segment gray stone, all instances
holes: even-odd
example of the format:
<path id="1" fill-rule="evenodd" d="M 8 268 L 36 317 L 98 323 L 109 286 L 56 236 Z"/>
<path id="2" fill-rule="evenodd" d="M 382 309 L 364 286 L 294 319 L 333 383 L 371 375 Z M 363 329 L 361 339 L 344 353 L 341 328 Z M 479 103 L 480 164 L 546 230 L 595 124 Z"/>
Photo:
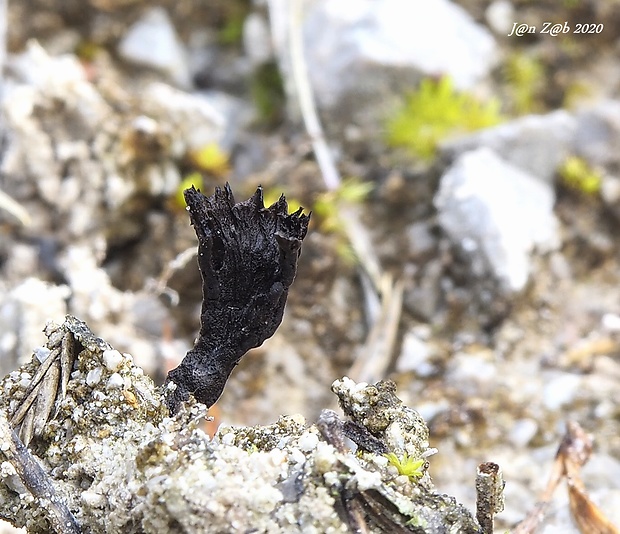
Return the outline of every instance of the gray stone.
<path id="1" fill-rule="evenodd" d="M 257 66 L 271 59 L 273 55 L 269 24 L 261 14 L 257 13 L 251 13 L 246 17 L 243 27 L 243 41 L 245 54 L 253 66 Z"/>
<path id="2" fill-rule="evenodd" d="M 545 382 L 543 394 L 543 402 L 545 407 L 551 411 L 556 411 L 563 406 L 572 404 L 582 387 L 582 381 L 581 377 L 575 374 L 564 372 L 555 371 L 549 372 L 545 378 Z"/>
<path id="3" fill-rule="evenodd" d="M 432 234 L 429 225 L 426 221 L 418 221 L 408 226 L 405 230 L 405 236 L 407 240 L 409 251 L 409 257 L 413 260 L 419 260 L 427 257 L 434 252 L 437 246 L 437 240 Z"/>
<path id="4" fill-rule="evenodd" d="M 159 70 L 165 73 L 176 83 L 183 87 L 190 87 L 191 81 L 186 51 L 177 35 L 174 27 L 166 11 L 159 7 L 153 7 L 145 12 L 142 17 L 129 29 L 119 44 L 118 51 L 121 57 L 127 61 Z"/>
<path id="5" fill-rule="evenodd" d="M 421 275 L 411 288 L 406 290 L 404 296 L 404 305 L 408 311 L 423 320 L 431 321 L 437 312 L 440 305 L 440 301 L 441 293 L 440 286 L 443 269 L 441 260 L 437 259 L 428 262 L 424 267 Z"/>
<path id="6" fill-rule="evenodd" d="M 484 276 L 488 270 L 500 283 L 501 288 L 508 293 L 517 292 L 524 288 L 530 273 L 530 253 L 536 248 L 542 251 L 549 251 L 559 247 L 558 224 L 553 212 L 554 194 L 552 187 L 508 163 L 485 147 L 462 155 L 442 177 L 439 190 L 434 199 L 440 224 L 451 240 L 470 255 L 476 276 Z"/>
<path id="7" fill-rule="evenodd" d="M 428 344 L 419 337 L 415 332 L 410 331 L 405 334 L 403 341 L 401 352 L 396 363 L 396 370 L 399 372 L 408 372 L 412 371 L 421 377 L 429 376 L 435 373 L 436 369 L 430 360 L 431 354 L 431 350 Z"/>
<path id="8" fill-rule="evenodd" d="M 440 0 L 424 3 L 389 0 L 378 2 L 371 0 L 343 0 L 336 2 L 325 0 L 307 0 L 304 4 L 302 29 L 309 75 L 319 106 L 341 110 L 343 105 L 364 95 L 375 103 L 386 94 L 400 93 L 422 77 L 443 74 L 451 76 L 458 89 L 468 89 L 489 73 L 496 60 L 496 44 L 488 30 L 478 24 L 460 7 L 447 0 Z M 285 78 L 290 80 L 292 75 L 287 42 L 290 23 L 289 15 L 290 3 L 286 0 L 268 0 L 276 52 Z"/>
<path id="9" fill-rule="evenodd" d="M 465 152 L 482 147 L 488 147 L 497 153 L 502 159 L 527 173 L 540 178 L 549 183 L 553 183 L 555 173 L 558 167 L 574 150 L 575 135 L 578 130 L 577 121 L 572 115 L 562 109 L 545 115 L 530 115 L 454 140 L 446 142 L 441 148 L 444 155 L 452 159 Z"/>
<path id="10" fill-rule="evenodd" d="M 605 101 L 590 109 L 578 113 L 576 120 L 577 125 L 574 149 L 576 154 L 582 157 L 592 164 L 607 166 L 620 163 L 620 102 L 614 101 Z"/>
<path id="11" fill-rule="evenodd" d="M 501 35 L 507 35 L 510 33 L 515 20 L 515 9 L 511 2 L 507 0 L 494 0 L 488 7 L 485 12 L 485 19 L 494 32 Z"/>

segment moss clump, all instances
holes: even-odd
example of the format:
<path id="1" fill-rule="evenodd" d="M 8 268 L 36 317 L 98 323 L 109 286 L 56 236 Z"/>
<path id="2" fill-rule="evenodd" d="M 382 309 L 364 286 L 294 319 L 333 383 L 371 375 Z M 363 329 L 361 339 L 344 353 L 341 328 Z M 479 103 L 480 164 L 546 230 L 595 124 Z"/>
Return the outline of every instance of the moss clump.
<path id="1" fill-rule="evenodd" d="M 456 91 L 449 76 L 438 79 L 424 79 L 417 90 L 407 96 L 404 104 L 387 122 L 387 143 L 393 147 L 404 147 L 422 159 L 429 160 L 434 157 L 439 142 L 453 135 L 496 125 L 502 120 L 499 101 L 495 99 L 483 104 L 468 93 Z"/>
<path id="2" fill-rule="evenodd" d="M 508 94 L 514 113 L 519 114 L 525 114 L 540 111 L 540 106 L 537 102 L 544 85 L 544 68 L 540 61 L 536 58 L 524 53 L 517 52 L 508 57 L 503 69 L 503 74 L 508 86 L 507 88 Z"/>
<path id="3" fill-rule="evenodd" d="M 424 474 L 425 459 L 418 459 L 411 457 L 405 452 L 402 457 L 398 457 L 395 453 L 390 453 L 386 454 L 389 463 L 397 469 L 399 474 L 406 476 L 411 480 L 421 478 Z"/>
<path id="4" fill-rule="evenodd" d="M 560 167 L 558 171 L 561 184 L 586 196 L 599 196 L 602 184 L 602 175 L 599 170 L 591 166 L 583 159 L 576 156 L 569 156 Z"/>
<path id="5" fill-rule="evenodd" d="M 277 65 L 274 61 L 270 61 L 258 66 L 254 72 L 250 80 L 250 91 L 257 113 L 257 117 L 259 124 L 269 127 L 273 127 L 280 123 L 283 117 L 283 112 L 286 99 L 283 82 Z"/>
<path id="6" fill-rule="evenodd" d="M 191 151 L 189 155 L 191 163 L 200 170 L 207 172 L 215 176 L 224 176 L 230 171 L 229 162 L 229 155 L 215 142 L 210 142 L 196 150 Z"/>
<path id="7" fill-rule="evenodd" d="M 350 177 L 342 181 L 338 189 L 326 191 L 318 195 L 312 207 L 312 211 L 322 231 L 335 235 L 337 239 L 336 244 L 336 250 L 341 259 L 347 263 L 352 265 L 356 263 L 357 259 L 346 232 L 341 209 L 342 205 L 362 205 L 374 187 L 371 182 L 364 182 L 356 178 Z"/>

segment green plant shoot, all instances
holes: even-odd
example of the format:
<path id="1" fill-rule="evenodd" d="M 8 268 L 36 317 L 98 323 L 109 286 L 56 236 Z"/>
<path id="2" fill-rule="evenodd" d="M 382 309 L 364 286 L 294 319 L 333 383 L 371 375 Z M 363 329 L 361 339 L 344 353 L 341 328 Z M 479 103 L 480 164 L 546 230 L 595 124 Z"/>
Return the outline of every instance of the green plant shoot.
<path id="1" fill-rule="evenodd" d="M 420 478 L 424 475 L 423 467 L 425 463 L 425 459 L 420 459 L 418 460 L 411 457 L 405 452 L 401 459 L 394 453 L 387 453 L 386 456 L 390 464 L 396 467 L 400 475 L 405 475 L 411 480 Z"/>
<path id="2" fill-rule="evenodd" d="M 569 156 L 560 167 L 558 172 L 562 183 L 572 189 L 589 196 L 594 196 L 599 194 L 602 186 L 602 176 L 599 170 L 592 167 L 583 159 L 575 156 Z"/>
<path id="3" fill-rule="evenodd" d="M 177 188 L 174 197 L 174 202 L 180 207 L 185 208 L 186 204 L 183 192 L 184 190 L 192 187 L 193 186 L 197 189 L 204 189 L 203 177 L 200 173 L 195 172 L 188 175 L 182 179 Z"/>
<path id="4" fill-rule="evenodd" d="M 418 89 L 407 96 L 404 106 L 387 120 L 387 143 L 394 147 L 405 147 L 418 157 L 429 160 L 434 157 L 439 142 L 450 136 L 495 125 L 502 121 L 499 100 L 493 99 L 486 103 L 481 103 L 468 93 L 456 91 L 450 78 L 444 77 L 438 80 L 430 79 L 423 79 Z"/>
<path id="5" fill-rule="evenodd" d="M 221 149 L 217 143 L 211 142 L 201 148 L 190 153 L 190 158 L 193 164 L 201 170 L 208 172 L 216 176 L 222 176 L 229 172 L 229 157 L 227 153 Z"/>

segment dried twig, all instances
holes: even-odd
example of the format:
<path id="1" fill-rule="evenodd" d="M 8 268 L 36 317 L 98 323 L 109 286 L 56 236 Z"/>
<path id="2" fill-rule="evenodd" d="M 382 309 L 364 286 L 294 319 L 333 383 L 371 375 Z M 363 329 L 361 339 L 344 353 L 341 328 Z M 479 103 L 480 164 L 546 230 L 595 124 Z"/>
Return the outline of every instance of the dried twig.
<path id="1" fill-rule="evenodd" d="M 354 206 L 341 202 L 338 207 L 341 213 L 345 233 L 361 266 L 361 281 L 371 333 L 364 349 L 364 354 L 372 355 L 373 362 L 365 360 L 356 363 L 350 374 L 361 377 L 364 381 L 373 381 L 384 377 L 388 366 L 395 338 L 396 329 L 388 328 L 389 335 L 382 335 L 383 343 L 377 345 L 377 332 L 392 324 L 398 325 L 402 303 L 402 287 L 400 283 L 393 284 L 392 279 L 386 279 L 372 245 L 369 233 L 361 221 L 359 211 Z M 289 5 L 288 42 L 295 89 L 305 127 L 309 137 L 326 186 L 330 190 L 337 189 L 342 182 L 332 154 L 327 144 L 317 112 L 313 94 L 308 77 L 304 54 L 303 33 L 301 26 L 303 0 L 293 0 Z M 393 323 L 384 324 L 386 310 L 390 310 L 387 319 L 393 319 Z"/>
<path id="2" fill-rule="evenodd" d="M 296 92 L 302 116 L 306 130 L 311 140 L 314 152 L 327 188 L 331 190 L 337 189 L 341 183 L 341 179 L 329 148 L 325 140 L 322 127 L 317 113 L 313 93 L 308 78 L 303 45 L 303 33 L 301 26 L 303 0 L 293 0 L 289 6 L 289 40 L 291 65 Z"/>
<path id="3" fill-rule="evenodd" d="M 45 330 L 49 335 L 48 348 L 50 352 L 46 358 L 37 369 L 32 379 L 24 397 L 13 413 L 11 419 L 12 426 L 19 429 L 19 435 L 24 444 L 28 446 L 33 437 L 42 435 L 44 427 L 52 414 L 54 408 L 58 409 L 59 404 L 65 398 L 72 369 L 76 358 L 74 337 L 71 332 L 52 324 L 48 323 Z"/>
<path id="4" fill-rule="evenodd" d="M 376 320 L 366 341 L 363 351 L 356 359 L 349 372 L 349 375 L 354 381 L 372 383 L 385 377 L 396 340 L 402 309 L 403 284 L 400 280 L 393 283 L 391 277 L 387 275 L 382 279 L 382 299 L 380 313 Z"/>
<path id="5" fill-rule="evenodd" d="M 158 295 L 167 295 L 172 306 L 177 306 L 179 302 L 179 293 L 168 286 L 168 282 L 175 272 L 185 267 L 197 254 L 197 248 L 192 246 L 179 253 L 174 259 L 168 262 L 159 278 L 147 280 L 147 289 L 154 291 Z"/>
<path id="6" fill-rule="evenodd" d="M 2 191 L 0 189 L 0 209 L 2 209 L 15 217 L 23 226 L 28 227 L 32 225 L 32 218 L 26 209 L 11 197 Z M 4 119 L 2 110 L 0 110 L 0 125 Z M 0 130 L 0 147 L 2 143 L 2 133 Z M 3 17 L 0 13 L 0 19 Z"/>
<path id="7" fill-rule="evenodd" d="M 520 524 L 513 530 L 511 534 L 532 534 L 543 520 L 555 490 L 563 478 L 566 478 L 568 490 L 571 515 L 582 534 L 619 534 L 620 532 L 604 515 L 598 507 L 587 496 L 579 471 L 588 460 L 592 452 L 593 440 L 577 422 L 568 422 L 565 435 L 558 449 L 549 481 L 545 490 L 536 506 Z"/>
<path id="8" fill-rule="evenodd" d="M 81 530 L 77 522 L 65 504 L 59 498 L 50 479 L 9 425 L 5 411 L 0 408 L 0 451 L 10 463 L 23 484 L 37 500 L 39 505 L 46 510 L 51 526 L 57 534 L 79 534 Z"/>
<path id="9" fill-rule="evenodd" d="M 494 516 L 504 510 L 504 497 L 503 492 L 505 484 L 502 475 L 500 467 L 493 462 L 479 464 L 476 479 L 476 487 L 477 497 L 476 506 L 477 510 L 476 517 L 481 527 L 483 534 L 492 534 L 494 529 Z"/>

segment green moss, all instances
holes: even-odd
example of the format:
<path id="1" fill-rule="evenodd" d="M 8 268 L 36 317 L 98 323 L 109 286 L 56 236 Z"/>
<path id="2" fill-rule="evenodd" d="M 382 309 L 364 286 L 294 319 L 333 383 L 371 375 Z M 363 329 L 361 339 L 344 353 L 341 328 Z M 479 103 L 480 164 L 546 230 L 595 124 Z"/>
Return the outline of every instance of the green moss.
<path id="1" fill-rule="evenodd" d="M 587 196 L 599 196 L 602 184 L 602 175 L 599 170 L 589 165 L 584 159 L 574 156 L 569 156 L 560 167 L 558 171 L 561 183 L 571 189 L 579 192 Z"/>
<path id="2" fill-rule="evenodd" d="M 242 40 L 244 22 L 251 9 L 251 3 L 246 0 L 239 0 L 231 1 L 229 0 L 225 2 L 218 1 L 211 6 L 214 10 L 214 17 L 220 19 L 216 22 L 218 27 L 217 38 L 219 44 L 235 46 L 240 45 Z"/>
<path id="3" fill-rule="evenodd" d="M 405 452 L 400 459 L 395 453 L 387 453 L 386 456 L 390 464 L 397 468 L 400 475 L 405 475 L 411 480 L 421 478 L 424 474 L 425 459 L 416 459 L 410 456 Z"/>
<path id="4" fill-rule="evenodd" d="M 229 171 L 229 155 L 215 142 L 211 142 L 196 150 L 191 151 L 189 154 L 190 161 L 195 167 L 212 175 L 217 176 L 225 176 Z"/>
<path id="5" fill-rule="evenodd" d="M 276 62 L 267 62 L 257 68 L 254 72 L 250 81 L 250 90 L 252 98 L 258 114 L 259 123 L 269 126 L 275 125 L 282 120 L 285 101 L 285 93 L 282 79 Z"/>
<path id="6" fill-rule="evenodd" d="M 540 107 L 537 103 L 540 97 L 544 84 L 544 69 L 542 63 L 536 58 L 525 53 L 515 52 L 508 57 L 504 65 L 503 72 L 504 79 L 507 83 L 507 90 L 509 98 L 511 102 L 513 111 L 517 114 L 525 114 L 540 111 Z"/>
<path id="7" fill-rule="evenodd" d="M 174 203 L 177 207 L 181 208 L 185 208 L 186 204 L 183 192 L 184 190 L 192 187 L 193 186 L 197 189 L 204 189 L 203 178 L 199 172 L 195 172 L 188 175 L 182 179 L 178 186 L 174 195 Z"/>
<path id="8" fill-rule="evenodd" d="M 404 104 L 387 122 L 387 143 L 393 147 L 405 147 L 418 157 L 428 160 L 434 157 L 439 142 L 453 135 L 496 125 L 502 120 L 499 101 L 495 99 L 483 104 L 468 93 L 456 91 L 449 76 L 437 80 L 424 78 L 417 90 L 407 96 Z"/>
<path id="9" fill-rule="evenodd" d="M 316 199 L 312 208 L 313 214 L 318 220 L 322 230 L 329 232 L 338 232 L 342 230 L 342 222 L 339 215 L 339 204 L 342 202 L 352 204 L 359 204 L 363 203 L 373 188 L 372 184 L 368 182 L 363 182 L 355 178 L 348 178 L 343 181 L 338 189 L 321 193 Z"/>

